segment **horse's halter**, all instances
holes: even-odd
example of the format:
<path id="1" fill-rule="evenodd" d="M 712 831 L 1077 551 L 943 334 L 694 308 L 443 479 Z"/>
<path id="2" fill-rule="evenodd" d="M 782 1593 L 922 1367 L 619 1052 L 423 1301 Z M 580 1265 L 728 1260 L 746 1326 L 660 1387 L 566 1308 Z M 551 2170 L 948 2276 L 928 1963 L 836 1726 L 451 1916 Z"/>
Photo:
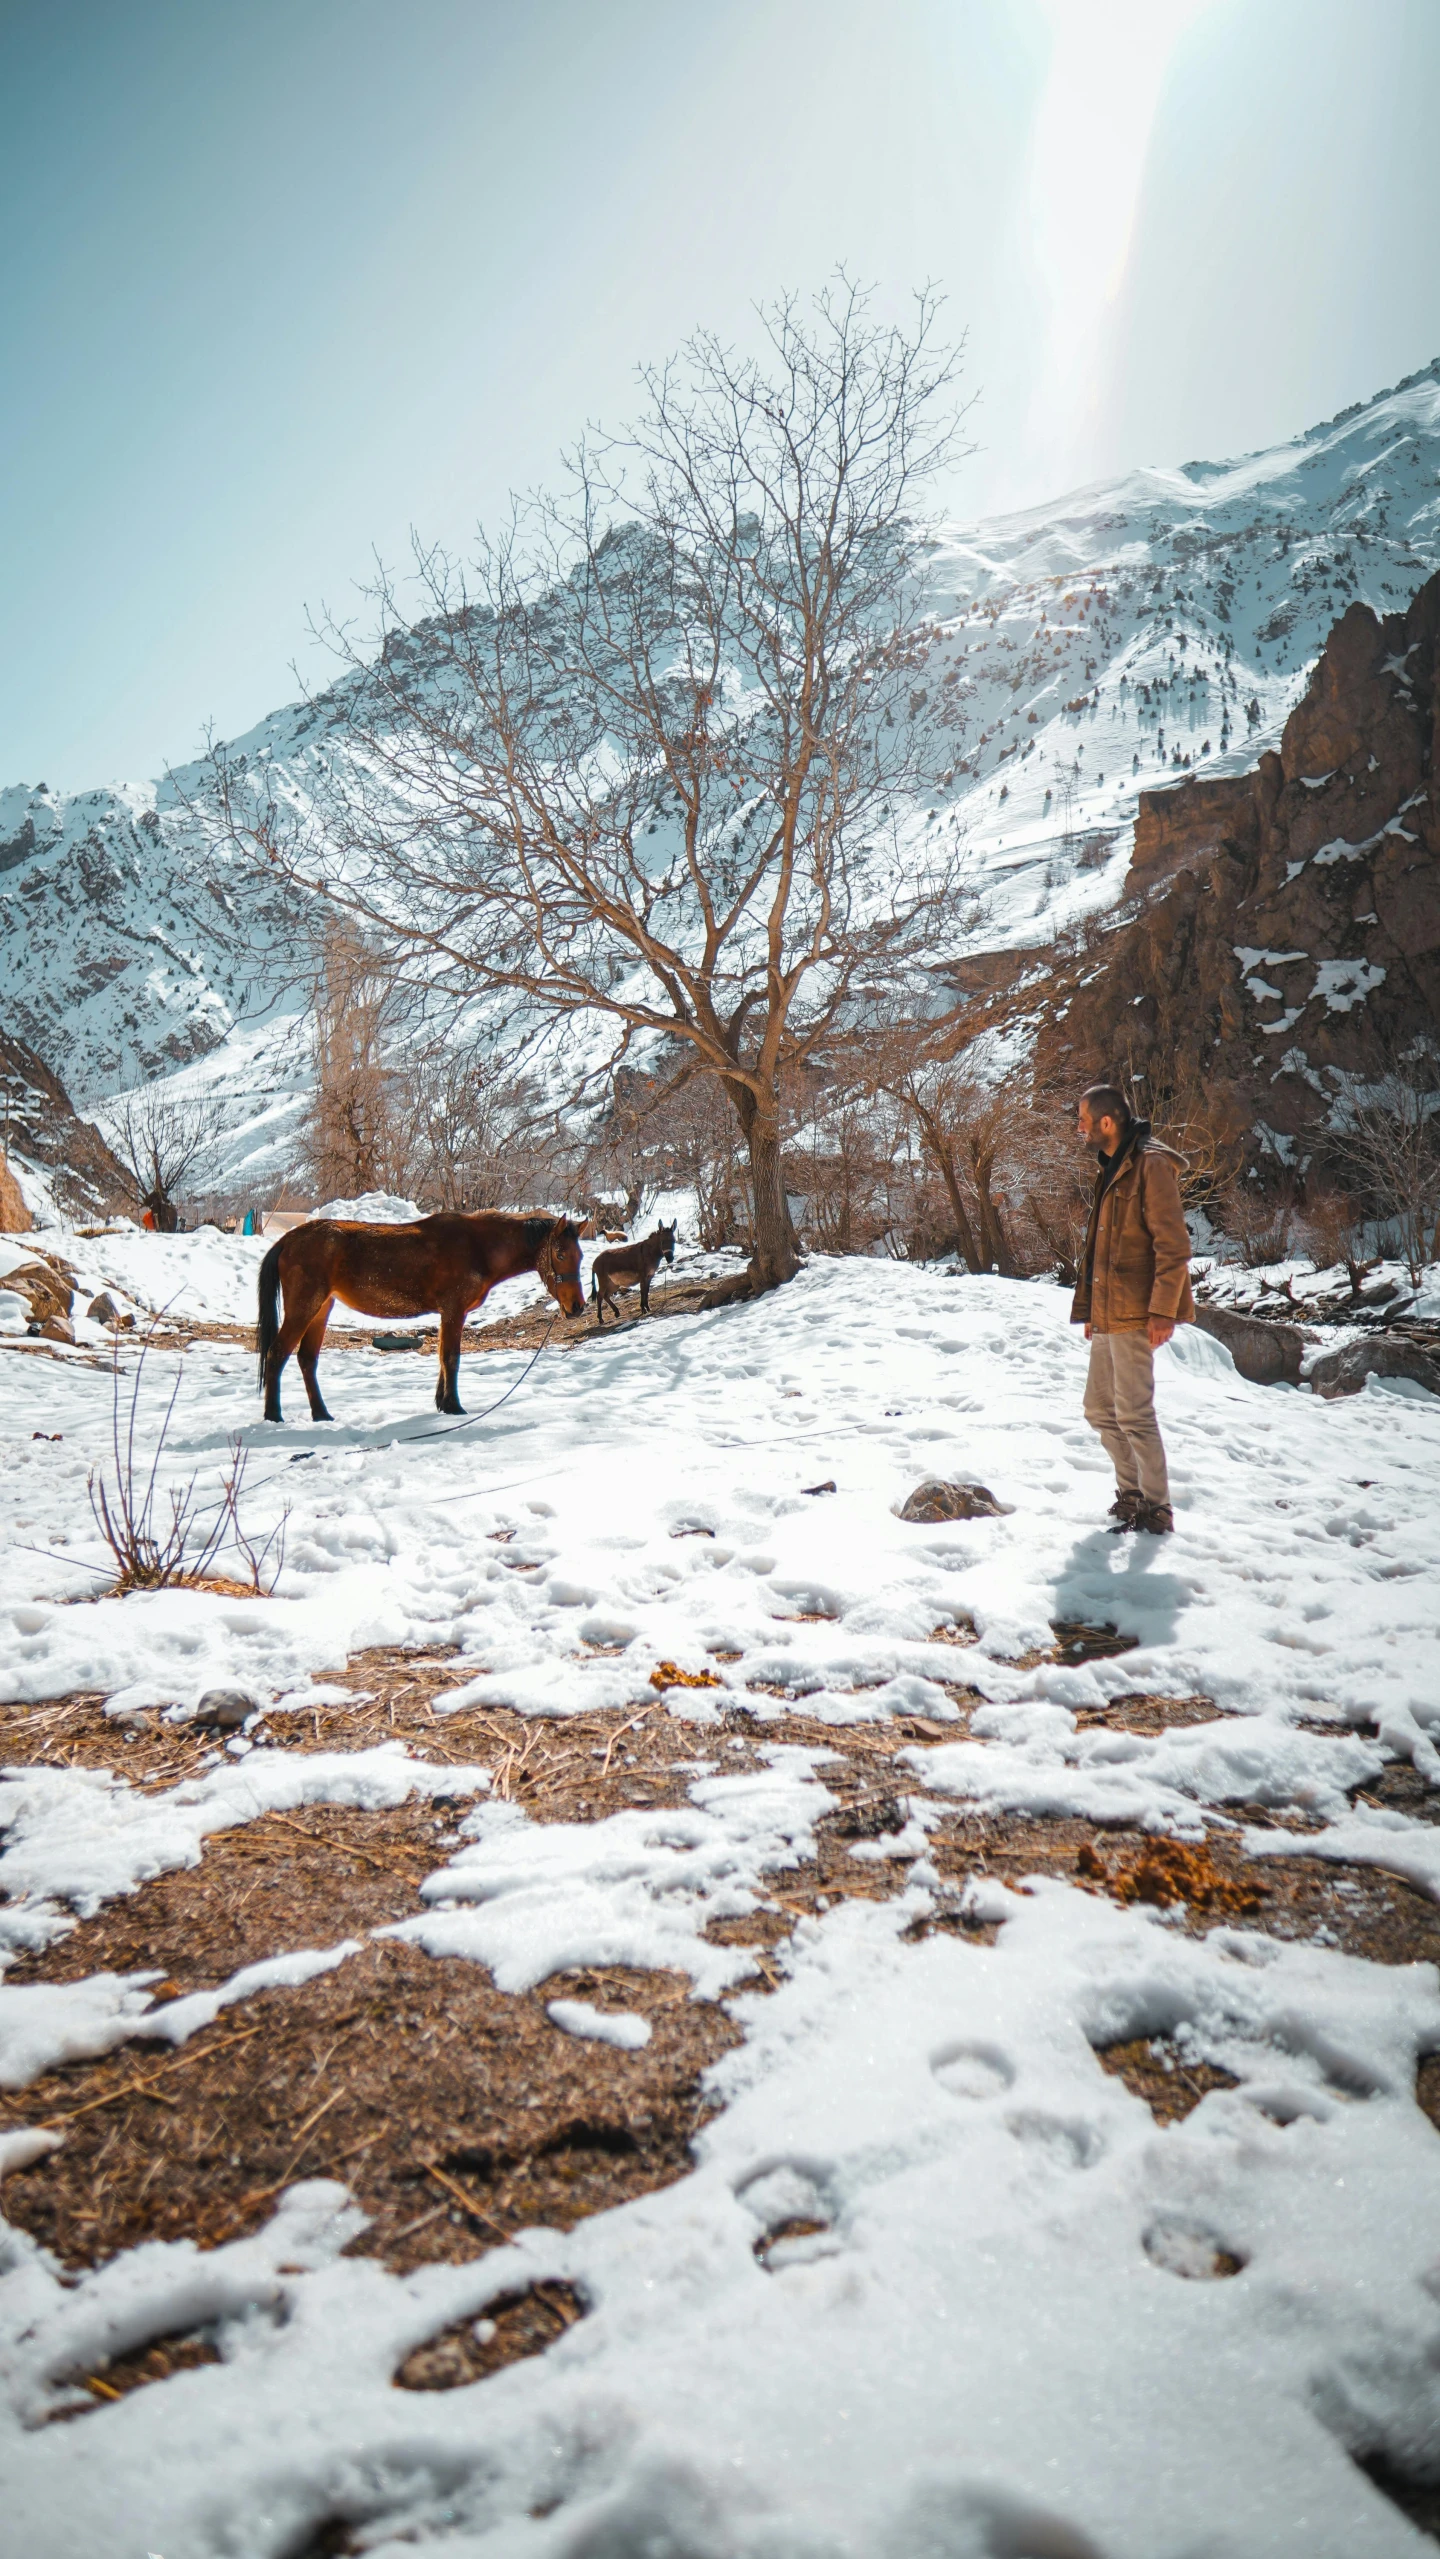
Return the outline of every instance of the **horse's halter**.
<path id="1" fill-rule="evenodd" d="M 556 1253 L 559 1243 L 566 1234 L 567 1221 L 563 1218 L 556 1221 L 540 1250 L 535 1265 L 537 1274 L 553 1298 L 559 1303 L 562 1278 L 556 1263 Z"/>

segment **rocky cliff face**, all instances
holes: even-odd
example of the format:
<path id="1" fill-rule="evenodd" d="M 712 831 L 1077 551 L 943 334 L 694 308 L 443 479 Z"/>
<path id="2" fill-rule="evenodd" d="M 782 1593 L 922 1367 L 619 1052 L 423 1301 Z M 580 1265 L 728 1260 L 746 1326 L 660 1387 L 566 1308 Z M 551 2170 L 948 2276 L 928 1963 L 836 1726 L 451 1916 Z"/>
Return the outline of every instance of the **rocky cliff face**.
<path id="1" fill-rule="evenodd" d="M 1357 602 L 1335 626 L 1280 740 L 1251 773 L 1142 795 L 1122 919 L 1083 952 L 1063 960 L 1044 988 L 1016 999 L 1036 1024 L 1036 1080 L 1045 1089 L 1134 1073 L 1155 1080 L 1192 1064 L 1234 1128 L 1252 1131 L 1259 1149 L 1291 1162 L 1305 1157 L 1351 1079 L 1372 1080 L 1390 1054 L 1440 1039 L 1440 815 L 1434 797 L 1440 745 L 1440 576 L 1434 576 L 1403 612 L 1382 618 Z"/>
<path id="2" fill-rule="evenodd" d="M 98 1129 L 77 1117 L 63 1083 L 25 1043 L 0 1031 L 0 1137 L 12 1182 L 26 1212 L 54 1207 L 72 1218 L 86 1218 L 134 1208 L 133 1187 Z M 9 1197 L 8 1190 L 0 1199 L 0 1223 Z M 21 1229 L 30 1222 L 28 1214 L 19 1223 Z"/>

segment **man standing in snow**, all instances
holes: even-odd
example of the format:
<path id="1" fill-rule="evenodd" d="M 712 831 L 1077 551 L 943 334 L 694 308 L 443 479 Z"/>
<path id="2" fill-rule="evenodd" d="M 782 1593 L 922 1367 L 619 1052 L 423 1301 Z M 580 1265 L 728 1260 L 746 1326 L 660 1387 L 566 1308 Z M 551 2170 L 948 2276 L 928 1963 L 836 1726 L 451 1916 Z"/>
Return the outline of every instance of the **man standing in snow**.
<path id="1" fill-rule="evenodd" d="M 1154 1407 L 1153 1352 L 1172 1337 L 1176 1324 L 1195 1321 L 1189 1274 L 1190 1240 L 1181 1203 L 1176 1152 L 1153 1139 L 1149 1121 L 1134 1118 L 1119 1089 L 1099 1084 L 1084 1093 L 1077 1110 L 1081 1139 L 1098 1149 L 1099 1169 L 1070 1320 L 1083 1323 L 1091 1349 L 1084 1407 L 1086 1421 L 1098 1432 L 1115 1467 L 1118 1491 L 1111 1510 L 1118 1532 L 1168 1533 L 1173 1527 L 1166 1461 Z"/>

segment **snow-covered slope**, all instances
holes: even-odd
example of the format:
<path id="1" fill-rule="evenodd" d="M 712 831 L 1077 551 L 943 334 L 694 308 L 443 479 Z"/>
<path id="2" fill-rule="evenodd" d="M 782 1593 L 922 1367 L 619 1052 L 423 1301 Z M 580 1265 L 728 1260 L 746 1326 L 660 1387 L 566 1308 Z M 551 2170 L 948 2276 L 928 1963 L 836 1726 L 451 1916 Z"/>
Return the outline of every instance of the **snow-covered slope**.
<path id="1" fill-rule="evenodd" d="M 1402 607 L 1440 561 L 1440 359 L 1402 384 L 1279 447 L 1230 462 L 1145 470 L 938 541 L 934 570 L 937 612 L 950 614 L 936 675 L 954 709 L 957 772 L 948 812 L 968 830 L 988 911 L 980 937 L 986 947 L 1038 943 L 1119 893 L 1139 793 L 1186 771 L 1245 771 L 1278 736 L 1334 621 L 1357 598 L 1382 615 Z"/>
<path id="2" fill-rule="evenodd" d="M 1037 509 L 938 535 L 930 574 L 939 634 L 927 685 L 954 740 L 946 785 L 913 810 L 901 841 L 941 827 L 965 838 L 979 904 L 974 947 L 1040 943 L 1119 894 L 1139 790 L 1186 770 L 1243 770 L 1277 735 L 1336 616 L 1355 598 L 1392 611 L 1440 564 L 1440 359 L 1399 386 L 1282 446 L 1233 462 L 1139 471 Z M 237 1131 L 232 1172 L 280 1164 L 306 1069 L 282 911 L 230 897 L 203 854 L 193 804 L 205 777 L 197 764 L 156 783 L 57 796 L 38 784 L 0 791 L 0 1021 L 56 1064 L 82 1110 L 142 1078 L 184 1071 L 223 1083 Z M 232 755 L 268 765 L 277 791 L 303 802 L 336 744 L 336 705 L 281 709 L 235 745 Z"/>

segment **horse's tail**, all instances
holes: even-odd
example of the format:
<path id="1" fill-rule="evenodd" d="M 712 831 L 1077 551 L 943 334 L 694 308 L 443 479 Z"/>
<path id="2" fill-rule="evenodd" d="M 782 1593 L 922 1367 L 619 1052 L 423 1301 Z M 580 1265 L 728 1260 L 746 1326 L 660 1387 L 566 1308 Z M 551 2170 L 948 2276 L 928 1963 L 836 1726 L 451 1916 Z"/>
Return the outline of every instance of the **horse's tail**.
<path id="1" fill-rule="evenodd" d="M 598 1269 L 592 1265 L 592 1275 L 590 1295 L 591 1302 L 598 1305 L 599 1297 L 599 1286 Z"/>
<path id="2" fill-rule="evenodd" d="M 257 1345 L 259 1385 L 263 1393 L 266 1383 L 267 1362 L 279 1336 L 279 1265 L 281 1244 L 278 1240 L 263 1257 L 258 1277 Z"/>

